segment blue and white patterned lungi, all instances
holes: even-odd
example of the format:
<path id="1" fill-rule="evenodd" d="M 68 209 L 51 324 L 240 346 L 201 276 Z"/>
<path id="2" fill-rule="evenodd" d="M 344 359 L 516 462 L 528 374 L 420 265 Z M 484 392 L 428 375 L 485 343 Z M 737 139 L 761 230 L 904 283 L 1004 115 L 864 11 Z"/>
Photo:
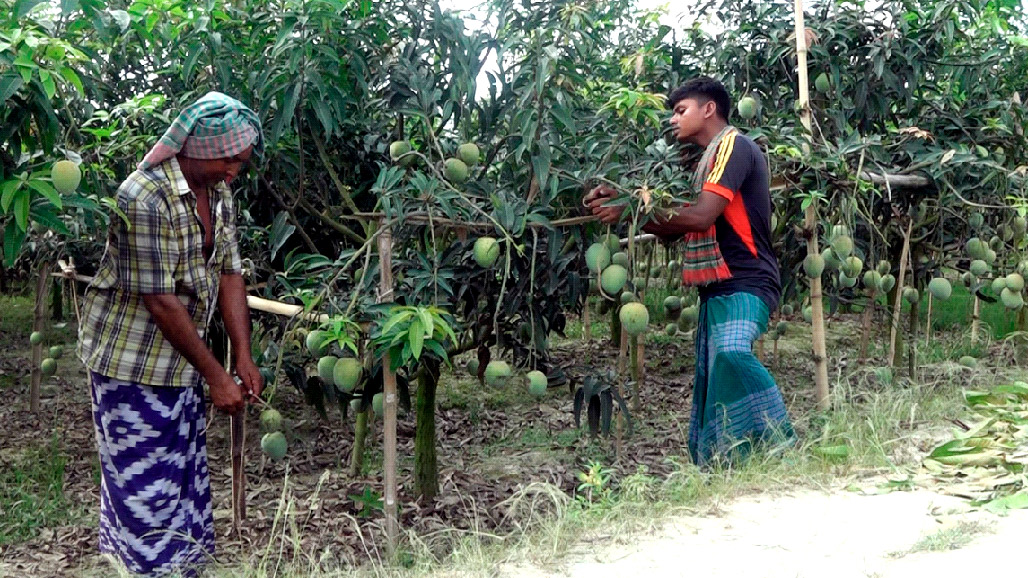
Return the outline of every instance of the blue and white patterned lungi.
<path id="1" fill-rule="evenodd" d="M 121 381 L 90 372 L 93 414 L 102 472 L 99 540 L 101 552 L 117 555 L 131 572 L 151 576 L 193 576 L 214 552 L 214 532 L 205 433 L 205 407 L 202 387 L 156 387 Z"/>

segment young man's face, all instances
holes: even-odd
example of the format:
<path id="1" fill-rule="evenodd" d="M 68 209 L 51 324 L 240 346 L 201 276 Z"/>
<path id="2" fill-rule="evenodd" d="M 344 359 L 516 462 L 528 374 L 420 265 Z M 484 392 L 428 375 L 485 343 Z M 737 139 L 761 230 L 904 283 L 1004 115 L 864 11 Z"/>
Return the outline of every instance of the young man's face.
<path id="1" fill-rule="evenodd" d="M 680 141 L 686 142 L 699 133 L 707 122 L 715 113 L 716 104 L 711 100 L 700 101 L 693 97 L 688 97 L 678 101 L 674 106 L 670 121 L 675 138 Z"/>

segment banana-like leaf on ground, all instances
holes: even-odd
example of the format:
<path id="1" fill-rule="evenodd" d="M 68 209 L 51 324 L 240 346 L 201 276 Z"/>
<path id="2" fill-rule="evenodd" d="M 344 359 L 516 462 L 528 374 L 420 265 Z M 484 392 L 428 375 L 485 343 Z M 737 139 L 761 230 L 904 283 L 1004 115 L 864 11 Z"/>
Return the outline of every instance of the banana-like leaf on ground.
<path id="1" fill-rule="evenodd" d="M 1009 510 L 1020 509 L 1028 509 L 1028 490 L 1023 490 L 1017 493 L 995 499 L 983 504 L 984 509 L 993 513 L 1002 514 Z"/>

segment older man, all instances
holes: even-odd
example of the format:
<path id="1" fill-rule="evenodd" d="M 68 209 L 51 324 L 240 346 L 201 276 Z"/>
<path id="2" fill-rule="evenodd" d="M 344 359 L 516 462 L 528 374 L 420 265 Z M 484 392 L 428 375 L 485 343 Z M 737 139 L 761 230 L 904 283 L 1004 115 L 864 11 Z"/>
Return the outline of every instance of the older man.
<path id="1" fill-rule="evenodd" d="M 95 279 L 87 289 L 79 334 L 79 354 L 90 375 L 93 413 L 102 474 L 101 495 L 100 550 L 118 556 L 131 572 L 152 576 L 172 574 L 191 575 L 214 553 L 214 534 L 205 438 L 205 410 L 203 382 L 207 383 L 214 406 L 227 412 L 236 412 L 264 386 L 250 353 L 250 325 L 235 229 L 235 205 L 228 185 L 262 144 L 261 125 L 255 113 L 235 99 L 213 91 L 182 111 L 159 141 L 117 191 L 116 204 L 124 216 L 112 216 L 106 250 Z M 237 381 L 219 363 L 204 340 L 215 307 L 222 314 L 232 346 Z"/>

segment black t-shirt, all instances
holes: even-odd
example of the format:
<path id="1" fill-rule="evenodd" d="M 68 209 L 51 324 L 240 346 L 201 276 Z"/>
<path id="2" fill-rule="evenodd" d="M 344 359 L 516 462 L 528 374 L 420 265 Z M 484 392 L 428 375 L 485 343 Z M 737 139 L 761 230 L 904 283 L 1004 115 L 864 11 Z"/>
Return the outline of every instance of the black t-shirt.
<path id="1" fill-rule="evenodd" d="M 724 138 L 718 148 L 714 165 L 702 189 L 730 200 L 723 213 L 716 221 L 716 236 L 721 253 L 732 274 L 731 279 L 701 287 L 700 294 L 703 298 L 741 292 L 749 292 L 763 299 L 771 312 L 777 309 L 781 294 L 781 283 L 777 258 L 772 249 L 771 224 L 772 208 L 769 187 L 769 174 L 765 158 L 755 141 L 735 131 Z"/>

